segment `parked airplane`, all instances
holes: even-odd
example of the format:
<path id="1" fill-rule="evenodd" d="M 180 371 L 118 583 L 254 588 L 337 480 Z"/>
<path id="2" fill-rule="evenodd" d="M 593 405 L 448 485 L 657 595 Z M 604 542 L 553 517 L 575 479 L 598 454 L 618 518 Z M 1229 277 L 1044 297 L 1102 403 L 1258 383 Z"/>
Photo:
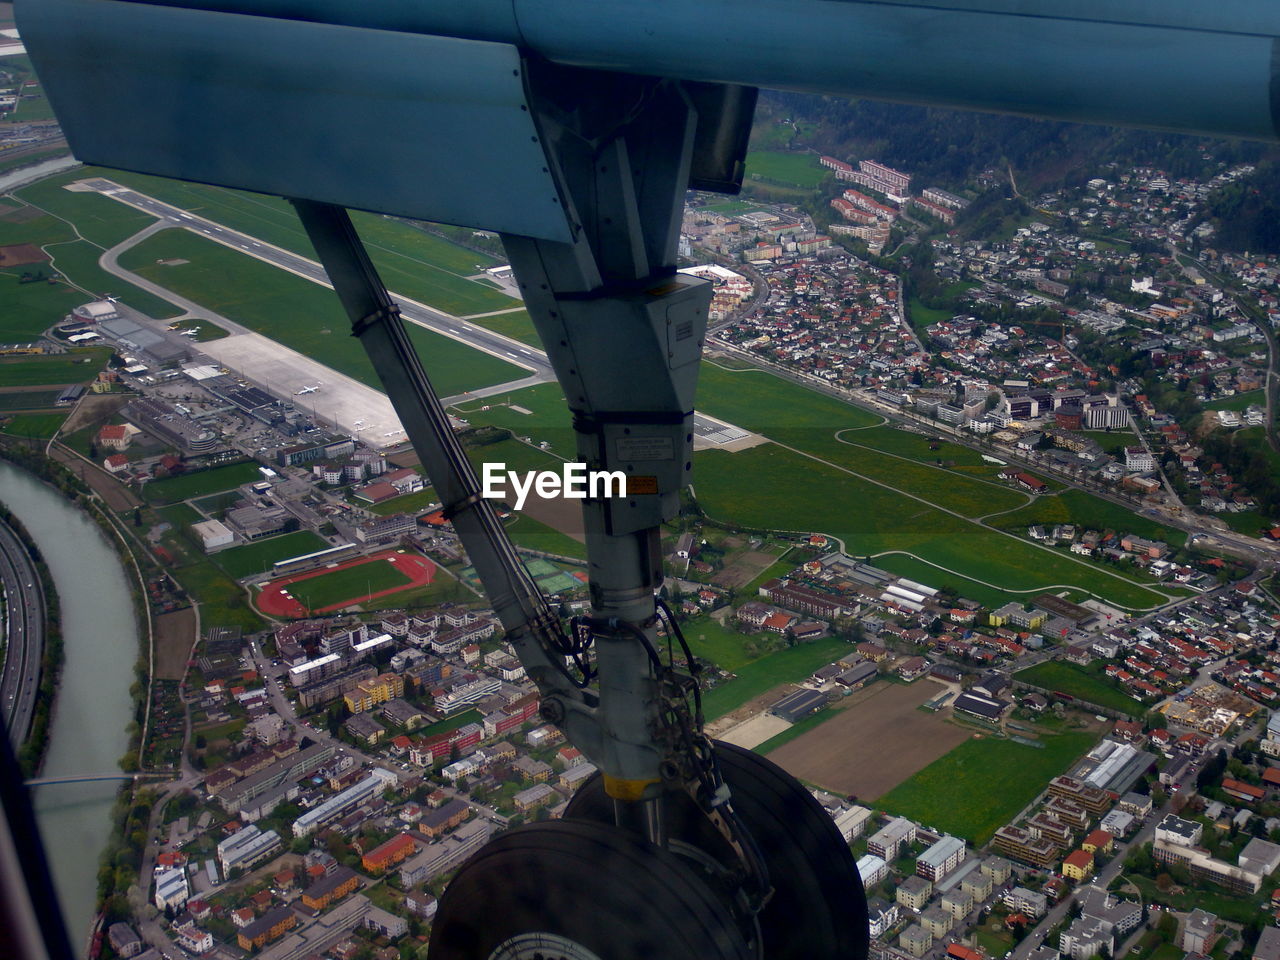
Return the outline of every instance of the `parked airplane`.
<path id="1" fill-rule="evenodd" d="M 306 386 L 297 391 L 295 395 L 304 395 L 318 391 L 321 385 L 319 384 L 310 386 Z"/>

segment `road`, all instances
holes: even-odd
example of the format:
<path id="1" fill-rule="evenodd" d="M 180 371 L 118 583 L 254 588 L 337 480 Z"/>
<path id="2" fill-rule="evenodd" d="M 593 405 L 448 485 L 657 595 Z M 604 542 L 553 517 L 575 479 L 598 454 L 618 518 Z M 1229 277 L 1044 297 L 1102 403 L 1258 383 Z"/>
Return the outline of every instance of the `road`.
<path id="1" fill-rule="evenodd" d="M 3 670 L 0 676 L 0 704 L 15 752 L 26 738 L 33 716 L 45 635 L 45 603 L 42 587 L 34 563 L 14 531 L 6 524 L 0 522 L 0 584 L 4 592 L 7 647 Z"/>

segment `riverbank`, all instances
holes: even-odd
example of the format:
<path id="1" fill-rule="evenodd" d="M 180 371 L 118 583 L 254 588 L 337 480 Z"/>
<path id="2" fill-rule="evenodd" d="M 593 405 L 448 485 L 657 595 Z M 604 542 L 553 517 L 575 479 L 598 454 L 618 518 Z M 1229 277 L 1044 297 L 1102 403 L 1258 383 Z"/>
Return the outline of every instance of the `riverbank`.
<path id="1" fill-rule="evenodd" d="M 35 450 L 7 444 L 0 449 L 0 469 L 15 471 L 3 489 L 6 496 L 24 494 L 23 513 L 43 509 L 58 516 L 41 518 L 43 530 L 27 523 L 33 540 L 43 545 L 51 576 L 63 584 L 60 607 L 65 663 L 49 728 L 45 777 L 54 778 L 100 774 L 117 765 L 136 771 L 143 755 L 151 672 L 149 612 L 144 584 L 146 560 L 140 563 L 118 519 L 111 516 L 73 474 Z M 80 946 L 96 913 L 105 911 L 109 921 L 132 916 L 127 891 L 137 884 L 142 848 L 132 841 L 139 823 L 146 825 L 152 807 L 145 790 L 128 781 L 122 788 L 111 782 L 52 784 L 35 788 L 33 799 L 71 941 Z M 96 874 L 85 866 L 93 851 L 103 851 Z M 63 503 L 72 510 L 55 509 L 50 501 Z M 43 498 L 26 487 L 45 490 Z"/>

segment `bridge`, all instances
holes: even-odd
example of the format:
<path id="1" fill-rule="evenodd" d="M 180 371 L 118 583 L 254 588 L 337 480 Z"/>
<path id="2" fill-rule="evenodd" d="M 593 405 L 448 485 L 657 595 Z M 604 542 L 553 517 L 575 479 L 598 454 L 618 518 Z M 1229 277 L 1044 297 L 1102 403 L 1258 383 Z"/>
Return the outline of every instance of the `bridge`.
<path id="1" fill-rule="evenodd" d="M 25 781 L 26 787 L 32 787 L 59 784 L 110 781 L 122 781 L 152 778 L 163 778 L 167 779 L 179 775 L 179 771 L 145 771 L 130 773 L 121 772 L 100 774 L 74 775 L 58 777 L 37 778 Z"/>

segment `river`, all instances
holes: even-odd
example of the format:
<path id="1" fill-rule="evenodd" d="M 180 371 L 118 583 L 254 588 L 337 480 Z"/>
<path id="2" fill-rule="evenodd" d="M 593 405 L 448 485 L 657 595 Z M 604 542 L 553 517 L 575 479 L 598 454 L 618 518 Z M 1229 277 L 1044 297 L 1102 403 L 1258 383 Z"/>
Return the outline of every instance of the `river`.
<path id="1" fill-rule="evenodd" d="M 101 529 L 76 506 L 25 472 L 0 461 L 0 501 L 22 521 L 45 558 L 59 593 L 65 658 L 42 776 L 52 777 L 115 772 L 128 744 L 126 729 L 131 713 L 132 666 L 138 657 L 138 630 L 124 569 Z M 35 789 L 36 812 L 73 948 L 79 953 L 94 915 L 99 857 L 111 830 L 110 813 L 119 785 L 118 781 L 41 786 Z"/>

